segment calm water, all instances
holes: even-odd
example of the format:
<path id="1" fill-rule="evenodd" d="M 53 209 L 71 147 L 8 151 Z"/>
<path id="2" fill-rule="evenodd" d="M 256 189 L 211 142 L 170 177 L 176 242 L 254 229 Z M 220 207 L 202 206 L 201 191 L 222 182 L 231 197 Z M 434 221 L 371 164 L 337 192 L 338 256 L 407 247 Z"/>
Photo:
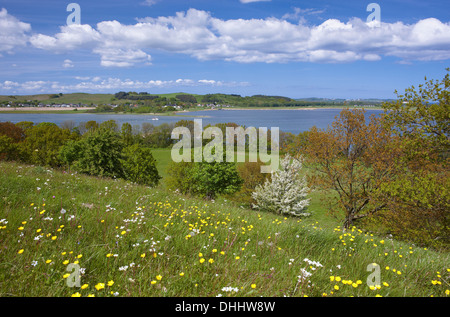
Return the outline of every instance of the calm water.
<path id="1" fill-rule="evenodd" d="M 145 122 L 151 123 L 156 126 L 165 123 L 174 123 L 180 120 L 192 120 L 198 118 L 195 116 L 207 116 L 202 118 L 203 127 L 210 124 L 233 122 L 246 127 L 279 127 L 281 131 L 298 134 L 300 132 L 308 130 L 314 125 L 320 128 L 325 128 L 332 123 L 341 110 L 339 109 L 317 109 L 315 110 L 233 110 L 185 112 L 182 116 L 129 115 L 109 114 L 89 114 L 85 113 L 63 114 L 48 114 L 44 113 L 34 114 L 10 114 L 0 113 L 0 122 L 9 121 L 15 123 L 22 121 L 31 121 L 36 123 L 45 122 L 52 122 L 59 125 L 65 121 L 70 120 L 77 125 L 81 122 L 85 122 L 92 120 L 99 122 L 103 122 L 112 119 L 117 121 L 119 125 L 126 122 L 132 125 L 140 125 Z M 381 114 L 383 110 L 366 110 L 366 115 L 367 119 L 371 114 Z M 160 120 L 151 120 L 156 117 Z"/>

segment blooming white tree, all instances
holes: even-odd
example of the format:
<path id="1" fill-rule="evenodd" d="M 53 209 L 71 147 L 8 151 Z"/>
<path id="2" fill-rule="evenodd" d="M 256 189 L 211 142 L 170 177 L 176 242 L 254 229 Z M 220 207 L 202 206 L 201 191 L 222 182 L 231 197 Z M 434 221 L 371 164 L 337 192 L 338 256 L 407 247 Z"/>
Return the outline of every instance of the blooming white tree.
<path id="1" fill-rule="evenodd" d="M 299 173 L 302 167 L 301 159 L 296 159 L 286 154 L 284 159 L 280 163 L 280 168 L 276 172 L 272 174 L 271 180 L 266 180 L 263 186 L 259 185 L 252 194 L 256 202 L 252 207 L 280 214 L 288 214 L 296 216 L 308 216 L 311 214 L 304 212 L 309 203 L 309 199 L 305 199 L 309 190 L 307 186 L 305 177 L 300 177 Z"/>

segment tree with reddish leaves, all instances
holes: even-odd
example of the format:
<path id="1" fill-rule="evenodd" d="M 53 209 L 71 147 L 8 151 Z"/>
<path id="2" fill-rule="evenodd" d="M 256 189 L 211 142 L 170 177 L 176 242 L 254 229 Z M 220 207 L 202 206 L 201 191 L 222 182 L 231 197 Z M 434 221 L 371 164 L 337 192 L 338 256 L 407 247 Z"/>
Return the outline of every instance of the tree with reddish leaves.
<path id="1" fill-rule="evenodd" d="M 334 211 L 338 213 L 344 212 L 345 218 L 344 227 L 348 228 L 353 225 L 355 220 L 371 215 L 385 208 L 386 202 L 374 200 L 373 195 L 383 184 L 392 180 L 398 172 L 398 160 L 401 155 L 401 149 L 398 145 L 400 141 L 398 137 L 394 136 L 391 129 L 385 127 L 382 123 L 382 117 L 371 116 L 369 122 L 366 122 L 365 111 L 356 109 L 344 109 L 336 118 L 331 127 L 323 130 L 313 127 L 308 134 L 308 141 L 303 150 L 305 162 L 312 172 L 309 176 L 309 184 L 334 194 L 329 196 L 336 202 Z"/>

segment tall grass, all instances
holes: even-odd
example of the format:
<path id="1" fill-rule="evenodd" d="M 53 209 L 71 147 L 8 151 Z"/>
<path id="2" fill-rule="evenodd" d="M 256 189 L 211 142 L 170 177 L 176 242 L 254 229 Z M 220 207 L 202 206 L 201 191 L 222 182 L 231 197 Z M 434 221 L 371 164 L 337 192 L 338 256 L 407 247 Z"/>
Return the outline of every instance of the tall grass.
<path id="1" fill-rule="evenodd" d="M 161 187 L 153 188 L 135 185 L 123 180 L 104 179 L 20 164 L 0 162 L 0 292 L 0 296 L 182 296 L 197 297 L 230 296 L 448 296 L 448 253 L 440 253 L 363 232 L 357 228 L 344 232 L 330 221 L 323 226 L 322 220 L 326 218 L 320 210 L 307 219 L 291 218 L 240 208 L 223 199 L 212 202 L 177 195 Z M 374 262 L 381 268 L 379 286 L 370 288 L 367 282 L 372 276 L 367 267 Z M 71 271 L 66 270 L 73 262 L 81 268 L 81 286 L 70 287 Z"/>

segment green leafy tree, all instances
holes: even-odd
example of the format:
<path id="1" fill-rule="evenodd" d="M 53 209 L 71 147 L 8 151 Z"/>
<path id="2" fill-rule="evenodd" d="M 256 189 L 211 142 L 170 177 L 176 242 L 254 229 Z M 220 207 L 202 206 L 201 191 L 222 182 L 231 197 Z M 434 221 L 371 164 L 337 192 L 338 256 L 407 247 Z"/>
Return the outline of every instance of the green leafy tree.
<path id="1" fill-rule="evenodd" d="M 124 146 L 119 134 L 113 132 L 109 130 L 101 129 L 85 134 L 82 139 L 75 143 L 69 143 L 66 148 L 61 149 L 60 156 L 62 156 L 65 162 L 69 164 L 72 163 L 74 169 L 80 172 L 92 175 L 122 178 L 124 174 L 121 163 L 122 153 Z"/>
<path id="2" fill-rule="evenodd" d="M 194 163 L 191 179 L 192 181 L 192 189 L 193 193 L 204 197 L 208 199 L 215 199 L 220 194 L 225 194 L 229 195 L 234 193 L 239 190 L 242 183 L 242 180 L 237 171 L 235 163 L 223 162 L 216 162 L 214 161 L 209 163 L 205 162 Z"/>
<path id="3" fill-rule="evenodd" d="M 137 144 L 135 144 L 124 148 L 122 157 L 121 161 L 125 179 L 132 181 L 139 184 L 142 184 L 154 187 L 158 184 L 161 178 L 156 167 L 156 161 L 153 156 L 151 149 L 146 147 L 142 147 Z"/>
<path id="4" fill-rule="evenodd" d="M 442 80 L 429 80 L 424 83 L 419 85 L 417 90 L 414 86 L 406 89 L 404 94 L 400 95 L 396 90 L 397 100 L 393 102 L 388 102 L 383 104 L 386 114 L 385 119 L 387 123 L 395 127 L 394 131 L 410 140 L 410 145 L 414 144 L 414 141 L 425 139 L 429 141 L 428 148 L 424 149 L 430 153 L 430 145 L 436 151 L 448 157 L 450 149 L 450 68 L 447 68 L 447 73 Z M 419 141 L 415 149 L 416 153 L 424 150 Z"/>
<path id="5" fill-rule="evenodd" d="M 127 123 L 123 123 L 121 127 L 121 133 L 122 139 L 125 145 L 128 146 L 132 145 L 134 141 L 134 139 L 132 131 L 133 130 L 131 124 Z"/>
<path id="6" fill-rule="evenodd" d="M 44 122 L 30 128 L 25 131 L 26 137 L 24 141 L 20 143 L 19 147 L 21 152 L 21 157 L 23 161 L 33 164 L 39 165 L 56 167 L 61 165 L 61 161 L 59 159 L 59 154 L 60 148 L 70 140 L 77 137 L 73 134 L 72 134 L 66 129 L 59 128 L 56 124 Z"/>

